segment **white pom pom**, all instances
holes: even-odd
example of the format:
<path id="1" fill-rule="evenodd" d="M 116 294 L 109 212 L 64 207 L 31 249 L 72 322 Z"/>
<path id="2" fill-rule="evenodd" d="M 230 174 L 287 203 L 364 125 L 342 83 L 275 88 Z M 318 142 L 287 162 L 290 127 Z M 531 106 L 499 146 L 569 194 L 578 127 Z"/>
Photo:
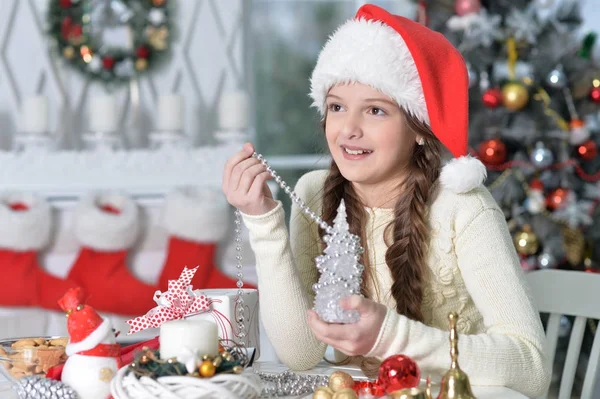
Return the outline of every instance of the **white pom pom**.
<path id="1" fill-rule="evenodd" d="M 442 169 L 439 180 L 443 187 L 451 190 L 456 193 L 466 193 L 477 187 L 481 186 L 487 177 L 487 171 L 484 165 L 477 159 L 470 156 L 464 156 L 459 158 L 455 158 L 448 162 Z"/>

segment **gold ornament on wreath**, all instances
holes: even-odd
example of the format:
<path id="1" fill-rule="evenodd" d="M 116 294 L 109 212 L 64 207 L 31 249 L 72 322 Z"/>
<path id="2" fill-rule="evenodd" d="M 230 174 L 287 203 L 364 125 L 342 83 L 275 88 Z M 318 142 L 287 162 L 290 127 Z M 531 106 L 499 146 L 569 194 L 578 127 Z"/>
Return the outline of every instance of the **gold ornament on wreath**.
<path id="1" fill-rule="evenodd" d="M 66 64 L 81 72 L 88 78 L 111 84 L 126 83 L 137 76 L 152 71 L 169 57 L 171 31 L 170 6 L 174 0 L 49 0 L 48 12 L 47 16 L 50 36 L 58 56 L 64 60 Z"/>

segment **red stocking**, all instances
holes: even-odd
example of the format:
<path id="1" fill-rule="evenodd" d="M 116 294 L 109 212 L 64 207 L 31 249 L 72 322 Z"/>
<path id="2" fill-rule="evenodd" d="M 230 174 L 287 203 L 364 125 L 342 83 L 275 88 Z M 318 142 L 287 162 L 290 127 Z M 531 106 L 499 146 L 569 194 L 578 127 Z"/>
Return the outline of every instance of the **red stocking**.
<path id="1" fill-rule="evenodd" d="M 127 252 L 137 238 L 139 230 L 138 209 L 134 201 L 124 195 L 114 194 L 102 196 L 92 196 L 82 199 L 76 208 L 74 224 L 75 235 L 82 247 L 78 257 L 69 274 L 69 278 L 80 284 L 89 295 L 88 304 L 99 311 L 129 316 L 144 314 L 156 305 L 152 298 L 158 287 L 141 282 L 130 273 L 127 266 Z"/>
<path id="2" fill-rule="evenodd" d="M 38 262 L 38 252 L 48 244 L 51 232 L 51 212 L 49 204 L 44 200 L 31 195 L 14 195 L 3 198 L 0 202 L 0 270 L 6 283 L 0 291 L 0 304 L 4 306 L 39 306 L 50 309 L 59 310 L 57 302 L 68 289 L 76 286 L 73 282 L 50 275 L 41 268 Z"/>
<path id="3" fill-rule="evenodd" d="M 217 288 L 236 288 L 236 280 L 222 273 L 215 264 L 216 244 L 226 236 L 232 222 L 230 217 L 231 211 L 221 192 L 213 189 L 205 188 L 187 188 L 174 191 L 166 197 L 164 221 L 169 237 L 167 258 L 159 280 L 159 286 L 162 291 L 166 291 L 168 280 L 178 279 L 184 267 L 194 268 L 200 266 L 191 283 L 194 289 Z"/>

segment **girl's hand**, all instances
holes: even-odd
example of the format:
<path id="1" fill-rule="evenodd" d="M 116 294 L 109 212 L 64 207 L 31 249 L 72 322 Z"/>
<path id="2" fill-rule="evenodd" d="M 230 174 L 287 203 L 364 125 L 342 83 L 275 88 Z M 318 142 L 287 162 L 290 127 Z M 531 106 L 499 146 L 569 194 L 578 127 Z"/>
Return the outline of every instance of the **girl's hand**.
<path id="1" fill-rule="evenodd" d="M 374 346 L 387 312 L 387 308 L 383 305 L 369 299 L 357 295 L 342 299 L 341 304 L 344 309 L 353 310 L 357 310 L 360 314 L 360 318 L 358 322 L 353 324 L 332 324 L 321 321 L 316 313 L 310 309 L 308 312 L 308 317 L 309 325 L 318 340 L 331 346 L 337 349 L 348 356 L 366 355 Z"/>
<path id="2" fill-rule="evenodd" d="M 250 143 L 246 143 L 241 151 L 233 155 L 226 163 L 223 174 L 222 185 L 222 189 L 229 203 L 240 210 L 243 213 L 250 215 L 260 215 L 266 213 L 275 208 L 277 204 L 266 182 L 272 178 L 270 174 L 262 164 L 256 159 L 251 157 L 254 151 L 254 147 Z"/>

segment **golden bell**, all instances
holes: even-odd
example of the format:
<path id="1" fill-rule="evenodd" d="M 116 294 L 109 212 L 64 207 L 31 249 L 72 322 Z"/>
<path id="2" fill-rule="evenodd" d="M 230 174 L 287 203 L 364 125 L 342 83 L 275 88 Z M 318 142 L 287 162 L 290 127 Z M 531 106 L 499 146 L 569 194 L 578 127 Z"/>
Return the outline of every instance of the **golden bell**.
<path id="1" fill-rule="evenodd" d="M 451 349 L 450 353 L 451 357 L 451 367 L 444 375 L 441 382 L 440 392 L 437 399 L 476 399 L 472 392 L 470 382 L 467 374 L 462 371 L 458 364 L 458 335 L 456 329 L 456 324 L 459 316 L 454 312 L 449 314 L 450 336 Z"/>
<path id="2" fill-rule="evenodd" d="M 395 391 L 388 394 L 390 398 L 397 399 L 432 399 L 431 396 L 427 396 L 426 390 L 418 388 L 407 388 Z"/>

